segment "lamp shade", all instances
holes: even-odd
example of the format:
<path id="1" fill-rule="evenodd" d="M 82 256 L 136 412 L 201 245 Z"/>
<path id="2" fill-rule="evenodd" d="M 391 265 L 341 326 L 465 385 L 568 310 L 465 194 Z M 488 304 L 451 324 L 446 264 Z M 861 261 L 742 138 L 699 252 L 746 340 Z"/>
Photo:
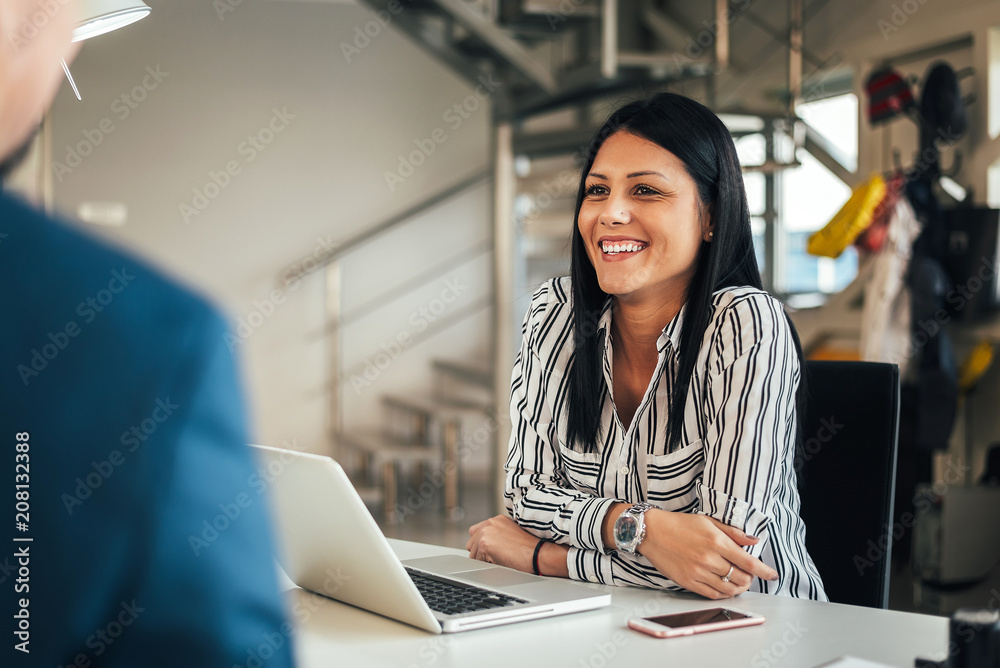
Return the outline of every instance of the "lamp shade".
<path id="1" fill-rule="evenodd" d="M 80 0 L 78 5 L 80 14 L 80 21 L 74 30 L 72 41 L 76 42 L 87 39 L 118 29 L 141 19 L 148 15 L 151 11 L 150 7 L 140 0 Z"/>

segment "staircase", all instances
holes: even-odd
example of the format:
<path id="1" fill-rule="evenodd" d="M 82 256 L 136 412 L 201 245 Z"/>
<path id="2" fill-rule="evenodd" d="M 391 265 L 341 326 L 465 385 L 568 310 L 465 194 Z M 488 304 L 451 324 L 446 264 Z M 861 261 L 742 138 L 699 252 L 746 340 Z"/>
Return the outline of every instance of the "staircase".
<path id="1" fill-rule="evenodd" d="M 385 393 L 380 399 L 384 419 L 382 429 L 342 432 L 338 437 L 341 453 L 352 454 L 359 464 L 353 473 L 354 480 L 372 506 L 380 505 L 384 521 L 389 524 L 400 523 L 409 516 L 440 499 L 445 516 L 452 521 L 465 517 L 461 505 L 461 475 L 463 463 L 490 445 L 490 425 L 496 421 L 492 398 L 492 373 L 489 368 L 462 361 L 437 359 L 433 361 L 434 390 L 426 394 L 403 396 Z M 408 491 L 400 495 L 400 473 L 409 474 L 409 483 L 401 486 Z"/>

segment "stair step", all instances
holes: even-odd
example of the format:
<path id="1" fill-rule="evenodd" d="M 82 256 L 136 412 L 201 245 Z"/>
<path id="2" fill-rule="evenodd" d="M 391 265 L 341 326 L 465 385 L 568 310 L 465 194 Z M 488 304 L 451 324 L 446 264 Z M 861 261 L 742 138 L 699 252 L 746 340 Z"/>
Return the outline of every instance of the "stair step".
<path id="1" fill-rule="evenodd" d="M 371 454 L 376 455 L 379 459 L 397 461 L 441 461 L 442 455 L 440 448 L 435 445 L 408 440 L 397 436 L 375 431 L 356 430 L 349 433 L 342 433 L 338 440 L 344 446 Z"/>
<path id="2" fill-rule="evenodd" d="M 489 367 L 471 362 L 448 359 L 435 359 L 432 363 L 435 371 L 447 374 L 457 379 L 492 390 L 493 386 L 493 374 Z"/>
<path id="3" fill-rule="evenodd" d="M 383 404 L 388 407 L 446 421 L 459 420 L 466 417 L 488 415 L 494 409 L 489 404 L 467 401 L 447 400 L 430 397 L 403 396 L 388 394 L 382 397 Z"/>
<path id="4" fill-rule="evenodd" d="M 362 486 L 354 485 L 356 491 L 366 505 L 372 506 L 376 506 L 382 503 L 383 491 L 381 487 L 375 486 Z"/>

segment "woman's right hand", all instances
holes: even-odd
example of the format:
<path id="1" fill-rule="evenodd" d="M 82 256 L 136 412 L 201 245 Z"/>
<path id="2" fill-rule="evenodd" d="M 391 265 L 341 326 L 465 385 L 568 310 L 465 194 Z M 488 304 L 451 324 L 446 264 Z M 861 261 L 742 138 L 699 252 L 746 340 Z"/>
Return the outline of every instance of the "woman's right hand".
<path id="1" fill-rule="evenodd" d="M 767 580 L 778 580 L 776 571 L 745 551 L 742 547 L 756 544 L 760 540 L 706 515 L 672 512 L 654 509 L 645 513 L 646 535 L 638 550 L 662 574 L 686 589 L 712 599 L 733 597 L 748 590 L 755 576 Z M 722 581 L 729 571 L 733 567 L 729 582 Z"/>

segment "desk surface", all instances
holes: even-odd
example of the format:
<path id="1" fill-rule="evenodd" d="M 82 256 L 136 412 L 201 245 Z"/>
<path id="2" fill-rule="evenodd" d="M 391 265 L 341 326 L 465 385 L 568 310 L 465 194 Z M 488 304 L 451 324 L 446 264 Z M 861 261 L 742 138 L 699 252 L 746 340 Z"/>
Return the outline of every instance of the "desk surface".
<path id="1" fill-rule="evenodd" d="M 943 659 L 947 644 L 947 618 L 808 601 L 751 593 L 720 603 L 734 608 L 763 614 L 767 619 L 763 625 L 672 639 L 656 639 L 627 629 L 627 618 L 716 607 L 721 604 L 697 596 L 609 585 L 613 598 L 609 608 L 455 634 L 435 635 L 293 587 L 287 592 L 296 628 L 294 635 L 299 665 L 307 668 L 333 665 L 400 668 L 494 666 L 505 668 L 553 667 L 602 668 L 609 666 L 733 667 L 772 668 L 783 666 L 799 668 L 816 667 L 846 654 L 901 668 L 912 668 L 915 656 Z M 464 551 L 406 541 L 389 540 L 401 560 L 447 553 L 468 556 Z"/>

